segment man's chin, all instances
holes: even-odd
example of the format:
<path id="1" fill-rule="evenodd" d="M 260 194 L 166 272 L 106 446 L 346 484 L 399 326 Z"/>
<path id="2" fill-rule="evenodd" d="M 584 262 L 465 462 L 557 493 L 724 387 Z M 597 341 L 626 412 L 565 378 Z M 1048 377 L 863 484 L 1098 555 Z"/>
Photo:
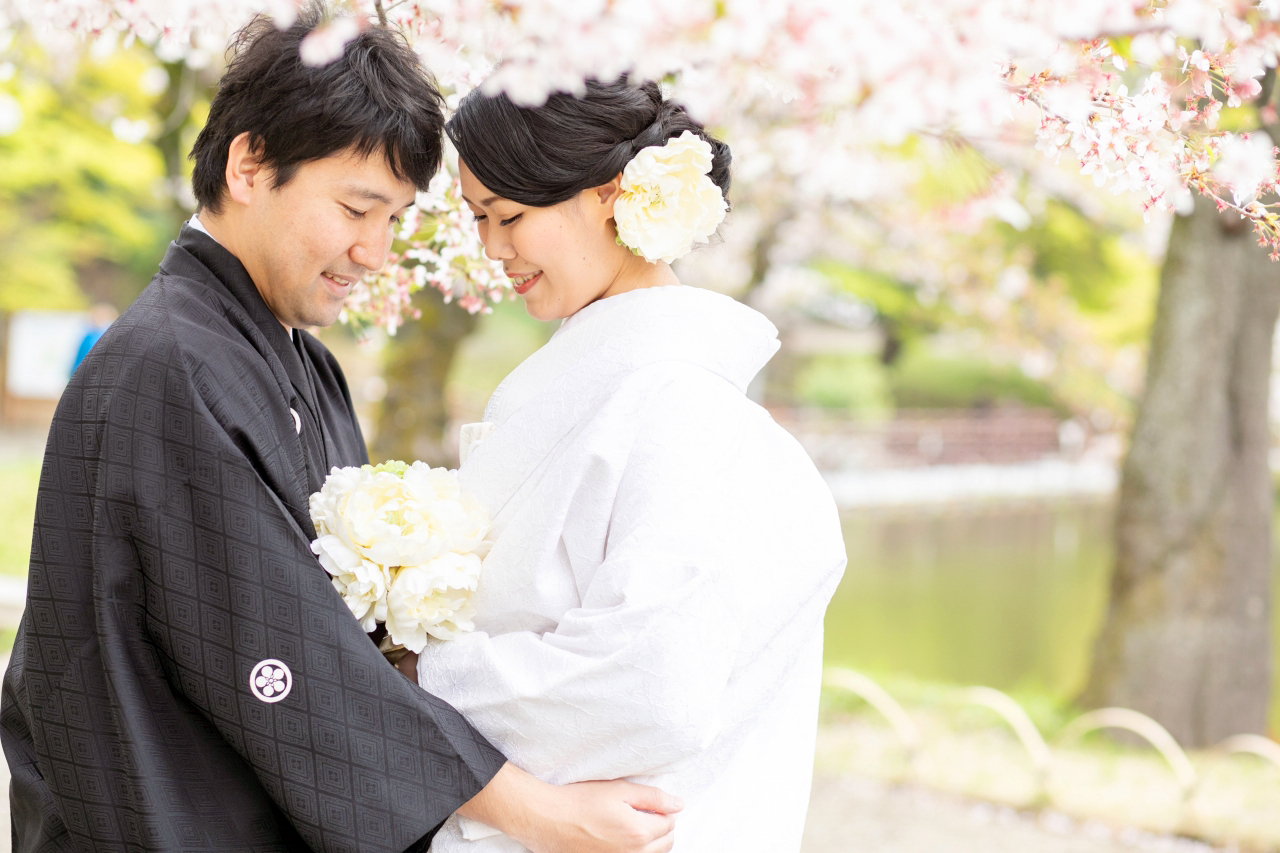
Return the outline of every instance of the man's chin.
<path id="1" fill-rule="evenodd" d="M 292 328 L 305 329 L 328 328 L 336 323 L 340 317 L 344 301 L 333 308 L 317 309 L 298 313 L 294 320 L 285 324 Z"/>

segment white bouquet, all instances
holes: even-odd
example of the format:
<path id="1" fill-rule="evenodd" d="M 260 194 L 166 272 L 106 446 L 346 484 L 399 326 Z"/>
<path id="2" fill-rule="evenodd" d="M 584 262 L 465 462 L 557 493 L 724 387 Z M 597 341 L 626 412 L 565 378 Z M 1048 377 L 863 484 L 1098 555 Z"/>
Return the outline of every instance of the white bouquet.
<path id="1" fill-rule="evenodd" d="M 456 472 L 415 461 L 412 465 L 394 461 L 375 466 L 333 468 L 320 491 L 311 496 L 309 510 L 318 537 L 311 546 L 342 597 L 367 632 L 384 622 L 391 643 L 421 653 L 429 636 L 448 641 L 473 628 L 474 609 L 469 600 L 478 583 L 482 558 L 488 551 L 489 516 L 484 507 L 461 492 Z"/>

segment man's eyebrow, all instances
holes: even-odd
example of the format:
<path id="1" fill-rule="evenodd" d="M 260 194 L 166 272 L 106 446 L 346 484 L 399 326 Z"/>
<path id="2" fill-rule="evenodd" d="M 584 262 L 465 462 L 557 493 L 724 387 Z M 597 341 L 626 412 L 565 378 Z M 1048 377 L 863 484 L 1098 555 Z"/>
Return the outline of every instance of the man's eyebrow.
<path id="1" fill-rule="evenodd" d="M 356 196 L 363 199 L 389 205 L 397 203 L 387 196 L 370 188 L 364 186 L 352 184 L 347 184 L 341 188 L 346 194 Z"/>

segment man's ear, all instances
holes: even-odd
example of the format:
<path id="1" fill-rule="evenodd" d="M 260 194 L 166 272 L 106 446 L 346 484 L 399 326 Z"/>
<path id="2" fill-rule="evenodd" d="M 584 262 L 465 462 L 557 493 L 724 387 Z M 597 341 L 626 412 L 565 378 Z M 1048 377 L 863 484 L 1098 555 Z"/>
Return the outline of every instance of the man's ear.
<path id="1" fill-rule="evenodd" d="M 246 205 L 250 203 L 254 189 L 262 181 L 266 180 L 266 171 L 260 159 L 260 152 L 252 146 L 249 132 L 243 132 L 235 137 L 229 145 L 225 177 L 229 198 L 234 202 Z"/>

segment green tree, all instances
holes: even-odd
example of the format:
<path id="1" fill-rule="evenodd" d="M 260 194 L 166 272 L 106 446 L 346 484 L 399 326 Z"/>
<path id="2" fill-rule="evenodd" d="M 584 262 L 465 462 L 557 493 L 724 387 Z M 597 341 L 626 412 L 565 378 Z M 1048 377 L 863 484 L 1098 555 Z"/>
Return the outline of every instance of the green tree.
<path id="1" fill-rule="evenodd" d="M 1251 225 L 1198 195 L 1191 212 L 1174 220 L 1163 268 L 1145 383 L 1122 473 L 1116 522 L 1116 551 L 1108 613 L 1095 645 L 1090 677 L 1081 699 L 1088 705 L 1125 705 L 1152 715 L 1185 745 L 1207 747 L 1232 734 L 1265 731 L 1272 680 L 1270 624 L 1273 488 L 1268 462 L 1271 437 L 1268 417 L 1274 336 L 1280 309 L 1280 268 L 1258 244 Z M 1274 70 L 1267 72 L 1260 98 L 1229 118 L 1257 126 L 1265 103 L 1273 117 L 1279 91 Z M 1280 139 L 1280 122 L 1262 126 L 1272 140 Z"/>
<path id="2" fill-rule="evenodd" d="M 10 117 L 0 141 L 0 310 L 78 308 L 90 300 L 126 303 L 145 285 L 175 226 L 174 213 L 165 182 L 165 165 L 158 149 L 147 141 L 154 126 L 153 104 L 168 78 L 144 50 L 117 52 L 100 61 L 85 57 L 59 75 L 55 60 L 25 47 L 0 64 L 0 96 Z"/>

